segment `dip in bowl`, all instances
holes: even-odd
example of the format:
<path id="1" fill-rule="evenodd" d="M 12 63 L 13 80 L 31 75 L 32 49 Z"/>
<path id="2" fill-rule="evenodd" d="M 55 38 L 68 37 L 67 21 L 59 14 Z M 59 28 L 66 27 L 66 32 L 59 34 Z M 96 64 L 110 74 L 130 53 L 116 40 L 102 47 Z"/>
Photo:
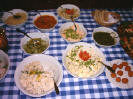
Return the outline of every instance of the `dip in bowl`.
<path id="1" fill-rule="evenodd" d="M 10 27 L 15 27 L 15 28 L 21 27 L 22 25 L 24 25 L 28 18 L 28 13 L 27 12 L 21 9 L 14 9 L 4 13 L 2 17 L 2 20 L 4 23 L 7 24 L 8 26 L 10 26 Z M 13 15 L 20 16 L 19 18 L 15 18 Z M 10 12 L 12 12 L 10 13 Z M 11 14 L 12 13 L 12 14 Z"/>
<path id="2" fill-rule="evenodd" d="M 21 39 L 21 48 L 25 53 L 30 54 L 44 53 L 48 48 L 50 44 L 50 41 L 48 36 L 42 33 L 28 33 L 29 36 L 33 38 L 33 40 L 31 39 L 26 36 L 25 37 Z M 34 40 L 36 41 L 38 42 L 34 42 Z"/>
<path id="3" fill-rule="evenodd" d="M 61 36 L 62 38 L 63 36 L 64 40 L 66 40 L 68 42 L 73 43 L 81 41 L 82 39 L 86 37 L 87 32 L 83 25 L 80 23 L 75 23 L 77 28 L 76 32 L 75 29 L 75 27 L 73 23 L 71 22 L 67 22 L 69 23 L 65 23 L 60 27 L 59 32 Z"/>
<path id="4" fill-rule="evenodd" d="M 96 44 L 97 45 L 103 47 L 110 47 L 114 46 L 118 44 L 119 40 L 118 34 L 113 30 L 109 28 L 105 27 L 98 27 L 100 28 L 95 28 L 92 35 L 93 39 Z"/>
<path id="5" fill-rule="evenodd" d="M 34 17 L 33 22 L 34 26 L 42 32 L 47 32 L 53 30 L 56 25 L 58 22 L 58 20 L 56 16 L 52 13 L 44 12 L 40 12 L 42 13 L 38 12 L 41 14 L 38 14 Z"/>

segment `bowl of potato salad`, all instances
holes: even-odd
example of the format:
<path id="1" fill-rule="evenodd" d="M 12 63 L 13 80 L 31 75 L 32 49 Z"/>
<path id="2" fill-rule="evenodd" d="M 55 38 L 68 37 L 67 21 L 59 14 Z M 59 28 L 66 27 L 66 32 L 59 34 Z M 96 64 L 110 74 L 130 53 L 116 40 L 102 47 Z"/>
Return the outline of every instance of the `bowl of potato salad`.
<path id="1" fill-rule="evenodd" d="M 80 42 L 78 43 L 77 43 L 69 45 L 68 46 L 63 54 L 63 64 L 67 71 L 69 73 L 73 76 L 75 77 L 82 78 L 92 78 L 96 77 L 102 73 L 104 69 L 104 66 L 98 61 L 103 61 L 103 62 L 105 61 L 105 57 L 103 53 L 94 45 L 93 45 L 86 43 Z"/>

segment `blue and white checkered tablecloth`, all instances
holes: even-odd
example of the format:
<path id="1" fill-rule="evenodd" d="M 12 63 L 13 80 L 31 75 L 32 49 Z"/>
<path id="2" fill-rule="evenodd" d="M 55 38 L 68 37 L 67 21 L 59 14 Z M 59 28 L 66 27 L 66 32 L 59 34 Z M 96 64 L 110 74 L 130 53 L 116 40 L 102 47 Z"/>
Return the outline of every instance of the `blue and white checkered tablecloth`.
<path id="1" fill-rule="evenodd" d="M 115 87 L 114 85 L 109 82 L 104 72 L 99 76 L 95 78 L 91 79 L 82 79 L 76 78 L 70 75 L 65 69 L 62 65 L 63 69 L 63 79 L 60 85 L 59 86 L 60 93 L 58 96 L 53 90 L 53 92 L 45 96 L 36 99 L 46 98 L 47 99 L 89 99 L 104 98 L 109 99 L 107 98 L 116 99 L 133 99 L 133 89 L 128 89 L 126 90 Z M 4 79 L 0 81 L 0 99 L 29 99 L 33 98 L 24 94 L 17 88 L 15 83 L 14 80 L 14 73 L 18 63 L 23 60 L 23 58 L 27 57 L 28 55 L 23 52 L 20 48 L 20 40 L 24 35 L 16 32 L 15 28 L 11 28 L 5 25 L 3 26 L 6 30 L 6 31 L 10 49 L 8 50 L 8 54 L 11 62 L 9 71 L 5 78 Z M 58 18 L 58 24 L 54 30 L 50 32 L 46 33 L 50 38 L 51 43 L 50 47 L 46 52 L 45 54 L 50 55 L 56 57 L 58 61 L 62 64 L 62 57 L 62 53 L 66 48 L 68 44 L 67 42 L 63 40 L 59 34 L 59 29 L 62 24 L 67 22 L 59 17 Z M 82 42 L 86 42 L 91 44 L 95 43 L 94 42 L 92 38 L 92 32 L 94 28 L 99 27 L 101 27 L 94 20 L 91 15 L 91 12 L 96 9 L 81 9 L 81 16 L 75 21 L 78 22 L 83 23 L 83 24 L 87 30 L 87 36 L 86 38 L 82 40 Z M 99 47 L 99 48 L 106 56 L 106 61 L 110 61 L 114 59 L 123 59 L 127 61 L 133 65 L 133 60 L 130 59 L 130 58 L 124 51 L 120 44 L 110 48 L 105 48 Z M 25 25 L 21 27 L 21 29 L 28 33 L 31 32 L 40 32 L 33 26 L 32 22 L 33 16 L 37 15 L 34 11 L 30 11 L 28 12 L 29 16 L 28 20 Z M 107 10 L 113 11 L 119 13 L 121 17 L 121 21 L 133 21 L 133 17 L 131 9 L 109 9 Z M 57 14 L 55 9 L 50 10 L 41 10 L 39 11 L 46 12 L 53 12 L 56 16 Z M 111 28 L 116 31 L 119 24 L 119 23 L 110 27 Z"/>

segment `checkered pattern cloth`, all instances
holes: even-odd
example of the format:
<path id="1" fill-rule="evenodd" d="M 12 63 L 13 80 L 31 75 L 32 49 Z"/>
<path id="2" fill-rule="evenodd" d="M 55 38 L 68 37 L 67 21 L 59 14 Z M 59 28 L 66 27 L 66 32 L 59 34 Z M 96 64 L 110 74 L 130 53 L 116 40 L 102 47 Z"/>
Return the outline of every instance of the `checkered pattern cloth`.
<path id="1" fill-rule="evenodd" d="M 51 99 L 89 99 L 104 98 L 109 99 L 107 98 L 114 99 L 129 99 L 133 98 L 133 89 L 128 89 L 126 90 L 115 87 L 112 83 L 110 83 L 106 76 L 104 71 L 102 74 L 95 78 L 91 79 L 82 79 L 76 78 L 70 75 L 65 69 L 63 65 L 62 65 L 63 69 L 63 79 L 59 86 L 60 94 L 56 95 L 55 91 L 54 91 L 47 95 L 35 99 L 42 99 L 40 98 Z M 21 62 L 24 58 L 28 56 L 28 55 L 23 52 L 20 48 L 20 39 L 25 36 L 24 35 L 15 31 L 17 30 L 6 25 L 1 26 L 6 29 L 6 34 L 8 39 L 9 45 L 8 56 L 9 54 L 10 62 L 11 62 L 9 71 L 5 78 L 0 81 L 0 99 L 29 99 L 34 98 L 24 94 L 17 88 L 15 83 L 14 80 L 14 73 L 19 62 Z M 54 30 L 47 33 L 45 34 L 49 35 L 51 44 L 50 45 L 49 49 L 45 52 L 45 54 L 53 56 L 62 64 L 62 57 L 62 53 L 66 48 L 68 44 L 64 39 L 60 36 L 59 31 L 60 26 L 67 21 L 64 20 L 59 17 L 58 18 L 58 23 Z M 76 20 L 76 22 L 83 23 L 84 26 L 87 30 L 87 34 L 86 38 L 83 39 L 82 42 L 86 42 L 91 44 L 95 44 L 92 38 L 92 33 L 94 28 L 100 27 L 101 26 L 97 24 L 92 17 L 91 12 L 96 9 L 81 9 L 81 13 L 80 17 Z M 109 61 L 116 59 L 123 59 L 127 61 L 133 65 L 133 61 L 124 51 L 120 44 L 117 45 L 113 47 L 107 48 L 98 47 L 106 56 L 106 60 Z M 34 26 L 32 22 L 33 18 L 37 13 L 34 11 L 30 11 L 28 12 L 29 16 L 28 20 L 23 27 L 20 29 L 28 33 L 31 32 L 40 32 Z M 106 10 L 113 11 L 119 13 L 121 17 L 121 21 L 133 21 L 133 14 L 131 10 L 132 9 L 108 9 Z M 52 12 L 56 15 L 58 16 L 56 11 L 55 9 L 52 9 L 48 10 L 40 10 L 40 12 Z M 111 28 L 115 31 L 117 30 L 118 23 L 109 28 Z"/>

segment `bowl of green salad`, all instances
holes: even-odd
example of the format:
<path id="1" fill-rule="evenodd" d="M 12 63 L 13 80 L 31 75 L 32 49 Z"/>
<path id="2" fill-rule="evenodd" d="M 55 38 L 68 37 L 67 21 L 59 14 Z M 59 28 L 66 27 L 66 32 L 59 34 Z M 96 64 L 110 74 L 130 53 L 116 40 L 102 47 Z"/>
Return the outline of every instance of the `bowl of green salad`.
<path id="1" fill-rule="evenodd" d="M 43 53 L 49 48 L 50 42 L 49 38 L 46 34 L 38 32 L 33 32 L 35 33 L 26 33 L 33 39 L 31 39 L 26 36 L 21 39 L 21 43 L 20 44 L 21 48 L 25 53 L 30 54 L 39 54 Z"/>

